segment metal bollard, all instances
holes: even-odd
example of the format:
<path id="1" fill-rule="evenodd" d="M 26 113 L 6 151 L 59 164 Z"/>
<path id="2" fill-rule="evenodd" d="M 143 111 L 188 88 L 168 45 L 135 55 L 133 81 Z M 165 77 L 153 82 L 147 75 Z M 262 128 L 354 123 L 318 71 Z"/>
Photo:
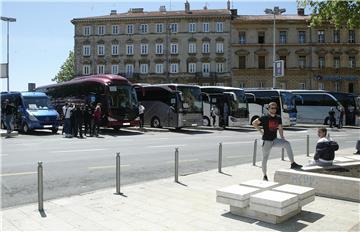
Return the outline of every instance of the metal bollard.
<path id="1" fill-rule="evenodd" d="M 309 157 L 309 135 L 308 134 L 306 139 L 307 141 L 307 157 Z"/>
<path id="2" fill-rule="evenodd" d="M 121 165 L 120 158 L 120 152 L 115 153 L 117 154 L 116 157 L 116 194 L 120 194 L 119 195 L 121 194 L 120 187 L 120 163 Z"/>
<path id="3" fill-rule="evenodd" d="M 178 166 L 179 158 L 179 153 L 178 148 L 175 148 L 175 182 L 179 182 L 178 179 L 178 168 L 179 164 Z"/>
<path id="4" fill-rule="evenodd" d="M 218 156 L 219 154 L 218 161 L 218 172 L 220 173 L 222 172 L 221 168 L 222 170 L 222 144 L 220 141 L 219 146 L 219 152 Z"/>
<path id="5" fill-rule="evenodd" d="M 38 163 L 38 210 L 40 211 L 44 211 L 43 204 L 43 168 L 42 163 L 40 160 Z"/>
<path id="6" fill-rule="evenodd" d="M 257 139 L 255 139 L 254 144 L 253 159 L 253 166 L 257 165 L 256 164 L 257 149 Z"/>
<path id="7" fill-rule="evenodd" d="M 282 148 L 281 153 L 281 160 L 284 161 L 284 148 Z"/>

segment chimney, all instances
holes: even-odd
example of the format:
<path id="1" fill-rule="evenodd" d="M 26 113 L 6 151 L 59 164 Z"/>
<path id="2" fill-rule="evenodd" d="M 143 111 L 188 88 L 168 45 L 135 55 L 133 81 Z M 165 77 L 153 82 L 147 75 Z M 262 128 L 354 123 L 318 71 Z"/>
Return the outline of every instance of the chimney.
<path id="1" fill-rule="evenodd" d="M 111 10 L 110 16 L 111 15 L 116 15 L 117 14 L 117 10 Z"/>
<path id="2" fill-rule="evenodd" d="M 228 0 L 227 3 L 227 10 L 230 11 L 231 7 L 230 0 Z"/>
<path id="3" fill-rule="evenodd" d="M 304 8 L 298 8 L 297 10 L 297 14 L 300 16 L 304 16 Z"/>
<path id="4" fill-rule="evenodd" d="M 167 6 L 164 5 L 160 6 L 160 7 L 159 11 L 162 12 L 166 12 L 166 7 Z"/>
<path id="5" fill-rule="evenodd" d="M 237 17 L 237 9 L 232 9 L 230 10 L 231 14 L 232 19 L 233 18 Z"/>
<path id="6" fill-rule="evenodd" d="M 35 91 L 36 88 L 36 84 L 34 83 L 28 83 L 28 91 L 31 92 Z"/>
<path id="7" fill-rule="evenodd" d="M 190 5 L 188 1 L 186 0 L 185 5 L 185 12 L 188 13 L 190 12 Z"/>

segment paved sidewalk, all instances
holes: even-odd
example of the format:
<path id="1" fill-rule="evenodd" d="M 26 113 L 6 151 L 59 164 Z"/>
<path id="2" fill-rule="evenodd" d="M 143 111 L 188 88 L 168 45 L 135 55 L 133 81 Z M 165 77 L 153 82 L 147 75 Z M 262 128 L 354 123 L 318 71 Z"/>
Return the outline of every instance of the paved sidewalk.
<path id="1" fill-rule="evenodd" d="M 164 179 L 120 187 L 124 195 L 114 195 L 115 188 L 107 189 L 70 197 L 52 200 L 43 202 L 46 216 L 42 218 L 37 209 L 37 203 L 2 210 L 2 230 L 39 230 L 60 230 L 64 231 L 71 230 L 90 230 L 94 231 L 107 230 L 205 230 L 260 231 L 269 230 L 292 231 L 360 231 L 360 204 L 352 202 L 320 197 L 316 197 L 315 201 L 305 206 L 300 214 L 281 224 L 275 225 L 229 214 L 229 207 L 222 204 L 216 203 L 216 189 L 252 179 L 262 179 L 261 167 L 250 164 L 245 164 L 222 169 L 225 174 L 220 174 L 215 170 L 179 177 L 180 184 L 174 182 L 174 178 Z M 290 162 L 277 159 L 269 160 L 268 167 L 270 180 L 273 180 L 275 170 L 282 168 L 289 168 Z M 294 157 L 299 164 L 306 164 L 310 157 L 302 155 Z M 344 156 L 352 154 L 352 149 L 338 151 L 336 156 Z M 180 163 L 180 174 L 182 165 L 187 165 Z"/>

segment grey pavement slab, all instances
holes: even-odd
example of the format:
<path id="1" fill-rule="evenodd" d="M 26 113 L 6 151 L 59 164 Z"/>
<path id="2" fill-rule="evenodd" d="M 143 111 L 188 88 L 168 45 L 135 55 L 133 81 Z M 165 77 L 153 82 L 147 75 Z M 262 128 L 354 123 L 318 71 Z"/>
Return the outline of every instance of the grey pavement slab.
<path id="1" fill-rule="evenodd" d="M 2 210 L 2 231 L 9 231 L 52 231 L 59 230 L 63 231 L 146 230 L 172 231 L 177 230 L 203 230 L 269 231 L 273 230 L 290 231 L 355 231 L 359 228 L 360 218 L 360 203 L 333 199 L 322 197 L 315 197 L 315 201 L 303 207 L 302 212 L 294 217 L 280 224 L 276 225 L 230 214 L 228 206 L 216 202 L 216 190 L 250 180 L 257 179 L 262 180 L 262 173 L 259 161 L 256 166 L 246 164 L 223 168 L 223 175 L 214 170 L 179 177 L 180 184 L 174 182 L 174 178 L 170 178 L 129 185 L 121 186 L 122 195 L 114 195 L 115 188 L 100 190 L 83 194 L 44 202 L 44 206 L 46 217 L 42 217 L 37 209 L 37 203 L 5 209 Z M 271 181 L 276 170 L 290 167 L 289 161 L 282 161 L 278 158 L 268 161 L 268 176 Z M 306 164 L 311 157 L 302 156 L 295 156 L 296 161 L 301 164 Z M 337 154 L 350 155 L 349 151 L 340 150 Z"/>

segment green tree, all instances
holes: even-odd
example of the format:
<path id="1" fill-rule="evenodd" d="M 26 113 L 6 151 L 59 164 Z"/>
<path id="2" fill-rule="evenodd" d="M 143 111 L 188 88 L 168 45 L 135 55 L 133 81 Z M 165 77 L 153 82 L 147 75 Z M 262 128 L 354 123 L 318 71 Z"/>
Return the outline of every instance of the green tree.
<path id="1" fill-rule="evenodd" d="M 351 29 L 360 28 L 360 0 L 351 0 L 347 1 L 341 0 L 329 0 L 325 1 L 317 0 L 298 0 L 298 6 L 304 8 L 309 7 L 312 12 L 311 17 L 311 26 L 331 25 L 338 29 L 343 28 Z"/>
<path id="2" fill-rule="evenodd" d="M 57 83 L 67 81 L 73 79 L 75 76 L 75 64 L 74 53 L 73 51 L 69 51 L 69 55 L 65 62 L 64 63 L 60 68 L 60 70 L 56 76 L 52 79 L 52 81 L 56 81 Z"/>

